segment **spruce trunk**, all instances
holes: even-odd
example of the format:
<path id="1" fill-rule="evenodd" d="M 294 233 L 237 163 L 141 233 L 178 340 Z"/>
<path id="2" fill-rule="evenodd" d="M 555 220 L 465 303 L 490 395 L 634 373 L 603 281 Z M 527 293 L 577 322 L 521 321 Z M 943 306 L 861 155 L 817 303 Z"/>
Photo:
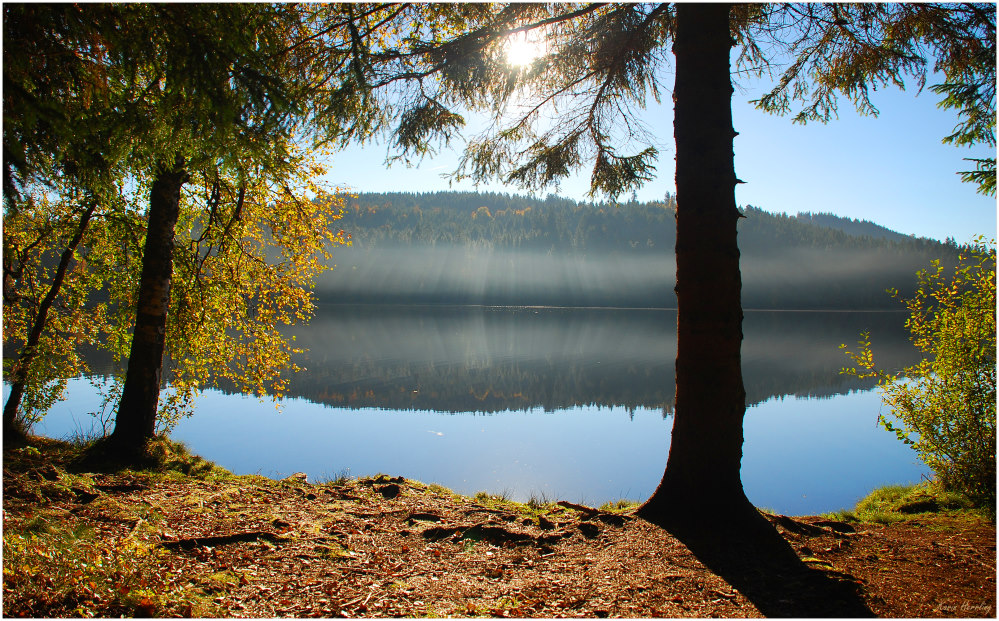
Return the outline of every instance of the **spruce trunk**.
<path id="1" fill-rule="evenodd" d="M 744 493 L 740 476 L 745 398 L 741 369 L 742 314 L 737 224 L 740 214 L 736 206 L 732 116 L 729 54 L 732 44 L 728 4 L 677 4 L 674 51 L 676 60 L 675 119 L 677 211 L 676 216 L 676 289 L 678 305 L 675 413 L 669 457 L 663 479 L 651 498 L 639 509 L 642 516 L 657 523 L 698 522 L 712 518 L 729 519 L 751 507 Z"/>
<path id="2" fill-rule="evenodd" d="M 166 324 L 170 301 L 175 229 L 179 214 L 180 191 L 189 176 L 183 168 L 183 161 L 178 158 L 173 168 L 159 166 L 151 188 L 149 210 L 135 323 L 125 380 L 111 440 L 123 452 L 139 455 L 148 441 L 154 437 L 164 351 Z"/>

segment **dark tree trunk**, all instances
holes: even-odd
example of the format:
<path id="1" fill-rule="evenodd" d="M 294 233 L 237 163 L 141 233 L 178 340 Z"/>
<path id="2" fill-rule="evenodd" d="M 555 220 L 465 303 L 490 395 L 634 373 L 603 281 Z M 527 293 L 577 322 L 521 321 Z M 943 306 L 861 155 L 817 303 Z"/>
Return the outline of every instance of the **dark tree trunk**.
<path id="1" fill-rule="evenodd" d="M 731 106 L 729 4 L 677 4 L 674 51 L 676 56 L 675 115 L 677 210 L 676 256 L 678 313 L 675 411 L 671 445 L 664 477 L 653 495 L 639 509 L 639 515 L 670 530 L 707 567 L 747 596 L 764 615 L 796 617 L 826 616 L 873 617 L 850 582 L 832 579 L 804 565 L 787 542 L 746 498 L 740 478 L 745 400 L 741 369 L 742 316 L 736 205 Z"/>
<path id="2" fill-rule="evenodd" d="M 111 440 L 118 449 L 127 454 L 140 455 L 148 440 L 154 437 L 164 349 L 166 325 L 170 299 L 175 228 L 179 213 L 180 192 L 189 175 L 183 168 L 183 161 L 179 157 L 172 168 L 161 165 L 152 184 L 135 324 L 124 385 Z"/>
<path id="3" fill-rule="evenodd" d="M 3 412 L 3 430 L 5 443 L 24 438 L 27 432 L 19 423 L 17 418 L 28 377 L 28 370 L 37 352 L 37 348 L 45 328 L 48 313 L 59 293 L 75 251 L 82 239 L 97 206 L 94 200 L 84 211 L 76 231 L 62 254 L 49 290 L 41 302 L 30 333 L 20 354 L 12 369 L 11 380 L 11 390 Z"/>
<path id="4" fill-rule="evenodd" d="M 677 210 L 676 215 L 676 289 L 678 304 L 675 415 L 667 467 L 659 487 L 640 509 L 640 515 L 653 522 L 696 521 L 718 517 L 733 518 L 732 513 L 752 509 L 744 493 L 740 476 L 745 398 L 741 369 L 742 314 L 737 223 L 739 218 L 734 191 L 737 181 L 734 169 L 733 138 L 729 55 L 732 45 L 728 4 L 677 4 L 674 51 L 676 59 L 675 118 Z"/>

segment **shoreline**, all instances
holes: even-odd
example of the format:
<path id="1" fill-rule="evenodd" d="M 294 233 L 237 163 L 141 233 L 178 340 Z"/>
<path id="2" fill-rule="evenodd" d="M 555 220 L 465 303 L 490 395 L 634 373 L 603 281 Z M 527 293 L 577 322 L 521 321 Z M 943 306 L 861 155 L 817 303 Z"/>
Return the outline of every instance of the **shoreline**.
<path id="1" fill-rule="evenodd" d="M 857 593 L 855 603 L 879 616 L 978 615 L 995 609 L 995 524 L 958 512 L 915 514 L 888 524 L 843 521 L 824 517 L 768 516 L 797 557 L 797 568 L 720 575 L 671 533 L 617 508 L 595 509 L 572 503 L 522 504 L 487 495 L 461 496 L 440 486 L 386 476 L 309 484 L 294 476 L 279 481 L 255 475 L 234 476 L 170 443 L 162 443 L 160 469 L 138 471 L 79 466 L 79 447 L 34 437 L 28 448 L 4 450 L 4 615 L 42 616 L 213 616 L 236 617 L 347 616 L 682 617 L 830 616 L 844 604 L 826 593 L 845 588 Z M 789 580 L 804 580 L 800 589 L 788 589 Z"/>

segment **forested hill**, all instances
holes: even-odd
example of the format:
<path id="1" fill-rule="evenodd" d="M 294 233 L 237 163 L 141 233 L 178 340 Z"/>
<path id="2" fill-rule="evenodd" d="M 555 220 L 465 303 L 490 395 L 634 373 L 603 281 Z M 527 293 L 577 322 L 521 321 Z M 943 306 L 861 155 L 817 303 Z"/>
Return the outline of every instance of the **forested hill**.
<path id="1" fill-rule="evenodd" d="M 888 239 L 896 241 L 907 241 L 913 238 L 866 220 L 844 218 L 830 213 L 821 213 L 799 212 L 795 217 L 800 220 L 823 227 L 837 229 L 853 236 L 864 236 Z"/>
<path id="2" fill-rule="evenodd" d="M 436 193 L 365 193 L 348 200 L 343 219 L 336 223 L 352 236 L 353 247 L 336 253 L 337 268 L 320 282 L 319 299 L 329 302 L 345 302 L 648 307 L 675 307 L 673 250 L 675 238 L 674 203 L 672 195 L 659 202 L 585 203 L 552 196 L 542 199 L 499 193 L 440 192 Z M 744 306 L 748 308 L 860 309 L 901 308 L 884 291 L 892 286 L 907 294 L 915 285 L 915 272 L 939 257 L 948 265 L 956 260 L 957 247 L 930 239 L 878 234 L 872 223 L 856 223 L 865 234 L 853 235 L 824 214 L 789 216 L 746 206 L 740 224 Z"/>

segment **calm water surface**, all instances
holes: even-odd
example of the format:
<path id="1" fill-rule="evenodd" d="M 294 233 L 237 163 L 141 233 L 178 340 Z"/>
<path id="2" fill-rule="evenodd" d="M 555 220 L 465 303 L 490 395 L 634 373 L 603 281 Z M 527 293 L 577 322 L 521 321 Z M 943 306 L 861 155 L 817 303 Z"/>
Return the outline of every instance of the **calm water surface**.
<path id="1" fill-rule="evenodd" d="M 210 390 L 199 400 L 196 416 L 181 422 L 172 434 L 195 452 L 235 472 L 280 476 L 303 470 L 315 481 L 345 473 L 356 476 L 382 472 L 445 485 L 463 493 L 504 492 L 521 501 L 533 495 L 597 504 L 621 498 L 642 500 L 654 490 L 665 467 L 672 421 L 675 312 L 568 309 L 437 309 L 386 307 L 324 307 L 309 327 L 297 329 L 298 341 L 310 347 L 305 372 L 296 376 L 281 407 L 243 395 Z M 751 502 L 788 514 L 808 514 L 850 507 L 875 486 L 917 481 L 929 471 L 916 460 L 914 452 L 875 424 L 882 402 L 871 386 L 837 374 L 845 360 L 838 343 L 854 343 L 862 330 L 871 330 L 885 366 L 896 367 L 915 360 L 902 328 L 903 315 L 888 313 L 826 313 L 746 312 L 743 354 L 748 403 L 742 479 Z M 73 380 L 68 397 L 35 430 L 57 438 L 91 426 L 100 400 L 87 379 Z"/>

